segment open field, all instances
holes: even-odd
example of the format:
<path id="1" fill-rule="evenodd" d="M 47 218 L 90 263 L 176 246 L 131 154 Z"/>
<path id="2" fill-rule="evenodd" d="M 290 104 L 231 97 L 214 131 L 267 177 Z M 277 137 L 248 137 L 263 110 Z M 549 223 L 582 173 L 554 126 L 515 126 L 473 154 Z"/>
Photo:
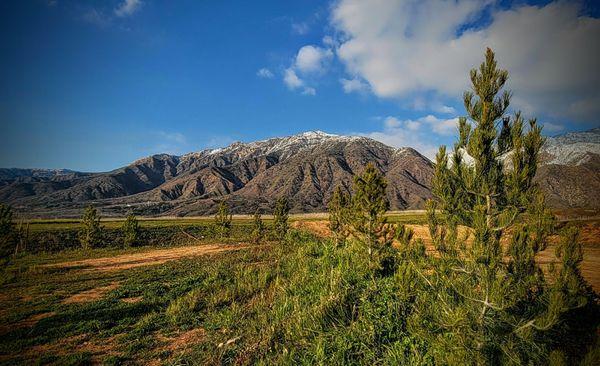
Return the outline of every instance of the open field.
<path id="1" fill-rule="evenodd" d="M 214 220 L 213 216 L 194 216 L 190 217 L 162 217 L 158 218 L 152 217 L 138 217 L 141 227 L 158 227 L 181 226 L 203 225 L 210 224 Z M 59 219 L 34 219 L 25 221 L 25 223 L 29 223 L 31 231 L 41 231 L 71 229 L 77 229 L 80 225 L 80 220 L 76 219 Z M 425 212 L 422 210 L 408 210 L 406 211 L 390 211 L 388 215 L 390 222 L 399 223 L 421 223 L 425 222 Z M 327 219 L 327 213 L 309 213 L 305 214 L 292 214 L 288 217 L 291 222 L 298 221 L 319 221 Z M 100 221 L 104 227 L 110 229 L 120 228 L 124 219 L 122 218 L 105 218 Z M 233 215 L 233 224 L 249 224 L 252 219 L 252 215 Z M 269 222 L 273 219 L 272 215 L 262 215 L 263 220 Z"/>
<path id="2" fill-rule="evenodd" d="M 123 249 L 108 247 L 89 251 L 63 250 L 53 253 L 23 254 L 3 269 L 0 296 L 0 364 L 82 364 L 93 363 L 116 364 L 246 364 L 260 362 L 268 364 L 329 363 L 343 362 L 348 353 L 337 346 L 345 344 L 361 354 L 360 364 L 371 364 L 382 359 L 405 363 L 418 362 L 408 356 L 423 346 L 400 328 L 402 311 L 390 306 L 398 301 L 398 282 L 392 276 L 371 289 L 368 281 L 359 280 L 364 274 L 360 269 L 363 255 L 325 245 L 329 232 L 323 214 L 292 216 L 292 226 L 298 229 L 284 247 L 273 241 L 251 246 L 247 240 L 248 217 L 235 217 L 233 238 L 223 241 L 203 237 L 199 240 L 186 239 L 172 244 L 167 249 L 151 246 Z M 581 226 L 584 249 L 583 275 L 598 293 L 600 286 L 600 221 L 586 220 L 560 224 Z M 166 230 L 179 225 L 190 233 L 192 228 L 209 224 L 210 218 L 174 219 L 141 219 L 142 228 Z M 432 251 L 422 212 L 393 213 L 389 221 L 407 223 L 424 242 L 428 250 Z M 32 221 L 32 231 L 76 230 L 78 222 L 65 220 Z M 346 306 L 351 303 L 367 307 L 358 319 Z M 553 261 L 553 245 L 541 254 L 539 260 L 545 264 Z M 105 227 L 118 228 L 120 221 L 103 221 Z M 404 347 L 399 356 L 386 347 Z M 374 297 L 389 300 L 359 304 Z M 343 283 L 354 283 L 356 288 L 350 291 Z"/>

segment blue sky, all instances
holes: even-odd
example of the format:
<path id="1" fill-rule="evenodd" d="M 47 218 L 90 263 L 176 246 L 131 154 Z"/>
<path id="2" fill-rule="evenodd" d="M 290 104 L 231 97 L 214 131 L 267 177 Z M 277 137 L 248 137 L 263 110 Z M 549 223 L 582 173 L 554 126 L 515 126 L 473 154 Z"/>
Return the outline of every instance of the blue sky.
<path id="1" fill-rule="evenodd" d="M 452 143 L 454 119 L 463 113 L 460 100 L 467 83 L 467 70 L 481 61 L 485 45 L 496 49 L 500 64 L 515 72 L 508 86 L 515 92 L 514 105 L 547 124 L 549 134 L 597 127 L 599 106 L 597 40 L 600 36 L 597 5 L 592 2 L 544 2 L 540 3 L 481 1 L 444 2 L 429 0 L 421 2 L 395 0 L 364 2 L 354 0 L 326 1 L 182 1 L 130 0 L 100 1 L 0 1 L 0 167 L 68 168 L 90 172 L 114 169 L 146 155 L 163 152 L 178 154 L 226 145 L 236 140 L 249 141 L 317 129 L 340 134 L 363 134 L 396 146 L 413 146 L 430 156 L 439 143 Z M 534 31 L 524 29 L 530 19 L 536 26 Z"/>

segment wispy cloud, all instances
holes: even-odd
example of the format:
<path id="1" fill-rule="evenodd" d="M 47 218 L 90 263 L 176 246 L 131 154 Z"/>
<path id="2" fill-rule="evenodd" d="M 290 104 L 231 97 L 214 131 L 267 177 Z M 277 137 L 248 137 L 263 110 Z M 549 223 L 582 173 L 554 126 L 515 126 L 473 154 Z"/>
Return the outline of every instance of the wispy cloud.
<path id="1" fill-rule="evenodd" d="M 258 70 L 256 74 L 258 77 L 263 78 L 271 79 L 275 76 L 274 75 L 268 68 L 262 68 Z"/>
<path id="2" fill-rule="evenodd" d="M 294 21 L 291 26 L 292 32 L 293 33 L 299 35 L 303 35 L 307 34 L 310 30 L 310 26 L 305 22 L 295 23 Z"/>
<path id="3" fill-rule="evenodd" d="M 120 3 L 114 11 L 115 15 L 119 17 L 124 17 L 129 16 L 135 13 L 142 5 L 143 4 L 141 0 L 124 0 L 124 1 Z"/>
<path id="4" fill-rule="evenodd" d="M 381 121 L 382 125 L 382 129 L 375 131 L 363 133 L 359 133 L 359 135 L 366 136 L 395 147 L 404 147 L 409 146 L 415 148 L 424 155 L 433 160 L 438 149 L 438 144 L 433 143 L 437 136 L 443 137 L 457 133 L 458 118 L 445 119 L 437 117 L 433 115 L 428 115 L 415 119 L 408 119 L 402 120 L 392 116 L 373 118 L 377 121 Z"/>
<path id="5" fill-rule="evenodd" d="M 111 17 L 107 15 L 100 10 L 92 8 L 87 11 L 82 15 L 82 19 L 86 22 L 102 28 L 108 27 L 111 23 Z"/>

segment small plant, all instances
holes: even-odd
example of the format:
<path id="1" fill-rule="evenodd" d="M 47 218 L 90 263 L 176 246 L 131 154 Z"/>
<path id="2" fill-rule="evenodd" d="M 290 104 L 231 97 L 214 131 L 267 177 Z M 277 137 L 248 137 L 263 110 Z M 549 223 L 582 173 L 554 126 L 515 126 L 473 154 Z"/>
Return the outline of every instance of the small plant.
<path id="1" fill-rule="evenodd" d="M 16 241 L 15 250 L 14 254 L 16 255 L 21 252 L 26 252 L 30 238 L 30 226 L 29 222 L 25 223 L 22 219 L 18 225 L 16 229 Z"/>
<path id="2" fill-rule="evenodd" d="M 140 232 L 139 224 L 137 219 L 134 214 L 129 214 L 123 224 L 121 230 L 123 234 L 123 242 L 125 247 L 129 247 L 133 246 L 137 244 L 139 239 L 139 230 Z"/>
<path id="3" fill-rule="evenodd" d="M 263 221 L 262 220 L 261 215 L 259 210 L 257 210 L 254 215 L 253 218 L 253 226 L 251 235 L 251 239 L 254 244 L 257 244 L 263 240 L 265 231 L 265 226 Z"/>
<path id="4" fill-rule="evenodd" d="M 232 220 L 232 216 L 229 211 L 229 208 L 225 200 L 219 202 L 218 210 L 215 216 L 214 220 L 216 231 L 217 236 L 221 238 L 226 238 L 230 236 L 231 230 Z"/>
<path id="5" fill-rule="evenodd" d="M 85 210 L 82 219 L 81 224 L 82 226 L 78 234 L 78 238 L 82 248 L 85 249 L 90 249 L 95 247 L 99 245 L 101 241 L 102 229 L 100 225 L 100 217 L 96 209 L 92 206 L 88 206 Z"/>
<path id="6" fill-rule="evenodd" d="M 278 240 L 283 240 L 288 232 L 289 226 L 288 221 L 289 211 L 289 207 L 288 202 L 286 198 L 282 197 L 277 200 L 274 212 L 274 229 L 275 235 Z"/>
<path id="7" fill-rule="evenodd" d="M 387 222 L 385 214 L 389 207 L 389 203 L 386 196 L 386 191 L 387 183 L 381 173 L 377 170 L 373 164 L 369 163 L 362 175 L 356 176 L 354 183 L 354 189 L 355 193 L 352 199 L 352 218 L 351 218 L 353 234 L 359 238 L 361 242 L 366 244 L 370 260 L 376 254 L 391 246 L 393 238 L 393 229 Z"/>
<path id="8" fill-rule="evenodd" d="M 332 196 L 328 204 L 329 218 L 329 227 L 333 235 L 334 241 L 336 246 L 344 243 L 349 235 L 349 211 L 351 200 L 350 195 L 345 193 L 340 187 L 337 187 Z"/>

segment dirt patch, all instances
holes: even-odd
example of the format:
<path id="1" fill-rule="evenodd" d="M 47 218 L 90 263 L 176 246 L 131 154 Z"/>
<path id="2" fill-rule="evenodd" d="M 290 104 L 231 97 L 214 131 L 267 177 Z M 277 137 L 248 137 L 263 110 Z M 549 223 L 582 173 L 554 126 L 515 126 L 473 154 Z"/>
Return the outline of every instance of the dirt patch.
<path id="1" fill-rule="evenodd" d="M 91 341 L 91 336 L 87 334 L 73 336 L 64 338 L 54 343 L 38 345 L 28 348 L 18 355 L 22 358 L 28 360 L 27 364 L 33 364 L 34 360 L 38 359 L 43 355 L 49 355 L 64 356 L 78 352 L 89 352 L 92 356 L 92 364 L 101 364 L 104 358 L 111 355 L 116 355 L 115 337 L 95 341 Z M 4 361 L 12 359 L 15 355 L 0 355 L 0 361 Z"/>
<path id="2" fill-rule="evenodd" d="M 172 352 L 181 351 L 192 345 L 200 343 L 204 338 L 206 331 L 202 328 L 197 328 L 191 330 L 175 334 L 168 336 L 161 335 L 157 336 L 158 340 L 165 343 L 165 346 L 161 349 L 166 350 Z"/>
<path id="3" fill-rule="evenodd" d="M 323 238 L 331 236 L 331 231 L 329 227 L 329 221 L 296 221 L 291 224 L 293 228 L 301 230 L 306 230 L 318 236 Z"/>
<path id="4" fill-rule="evenodd" d="M 43 313 L 35 314 L 27 318 L 11 324 L 7 324 L 0 326 L 0 335 L 5 334 L 15 329 L 22 328 L 30 328 L 36 325 L 40 320 L 54 316 L 57 313 L 53 312 L 47 312 Z"/>
<path id="5" fill-rule="evenodd" d="M 110 257 L 96 258 L 45 265 L 41 267 L 54 268 L 64 268 L 81 267 L 80 271 L 109 271 L 122 270 L 144 266 L 160 264 L 173 260 L 188 257 L 206 255 L 228 251 L 246 249 L 250 245 L 237 244 L 239 245 L 229 245 L 211 244 L 209 245 L 190 246 L 166 249 L 152 250 L 139 253 L 121 255 Z"/>
<path id="6" fill-rule="evenodd" d="M 95 288 L 81 292 L 71 296 L 63 301 L 62 303 L 65 304 L 79 303 L 88 302 L 99 300 L 104 297 L 105 294 L 119 287 L 119 283 L 112 283 L 112 284 L 105 286 Z"/>
<path id="7" fill-rule="evenodd" d="M 141 296 L 137 297 L 123 298 L 120 300 L 126 303 L 137 303 L 142 301 L 143 299 L 143 297 Z"/>

